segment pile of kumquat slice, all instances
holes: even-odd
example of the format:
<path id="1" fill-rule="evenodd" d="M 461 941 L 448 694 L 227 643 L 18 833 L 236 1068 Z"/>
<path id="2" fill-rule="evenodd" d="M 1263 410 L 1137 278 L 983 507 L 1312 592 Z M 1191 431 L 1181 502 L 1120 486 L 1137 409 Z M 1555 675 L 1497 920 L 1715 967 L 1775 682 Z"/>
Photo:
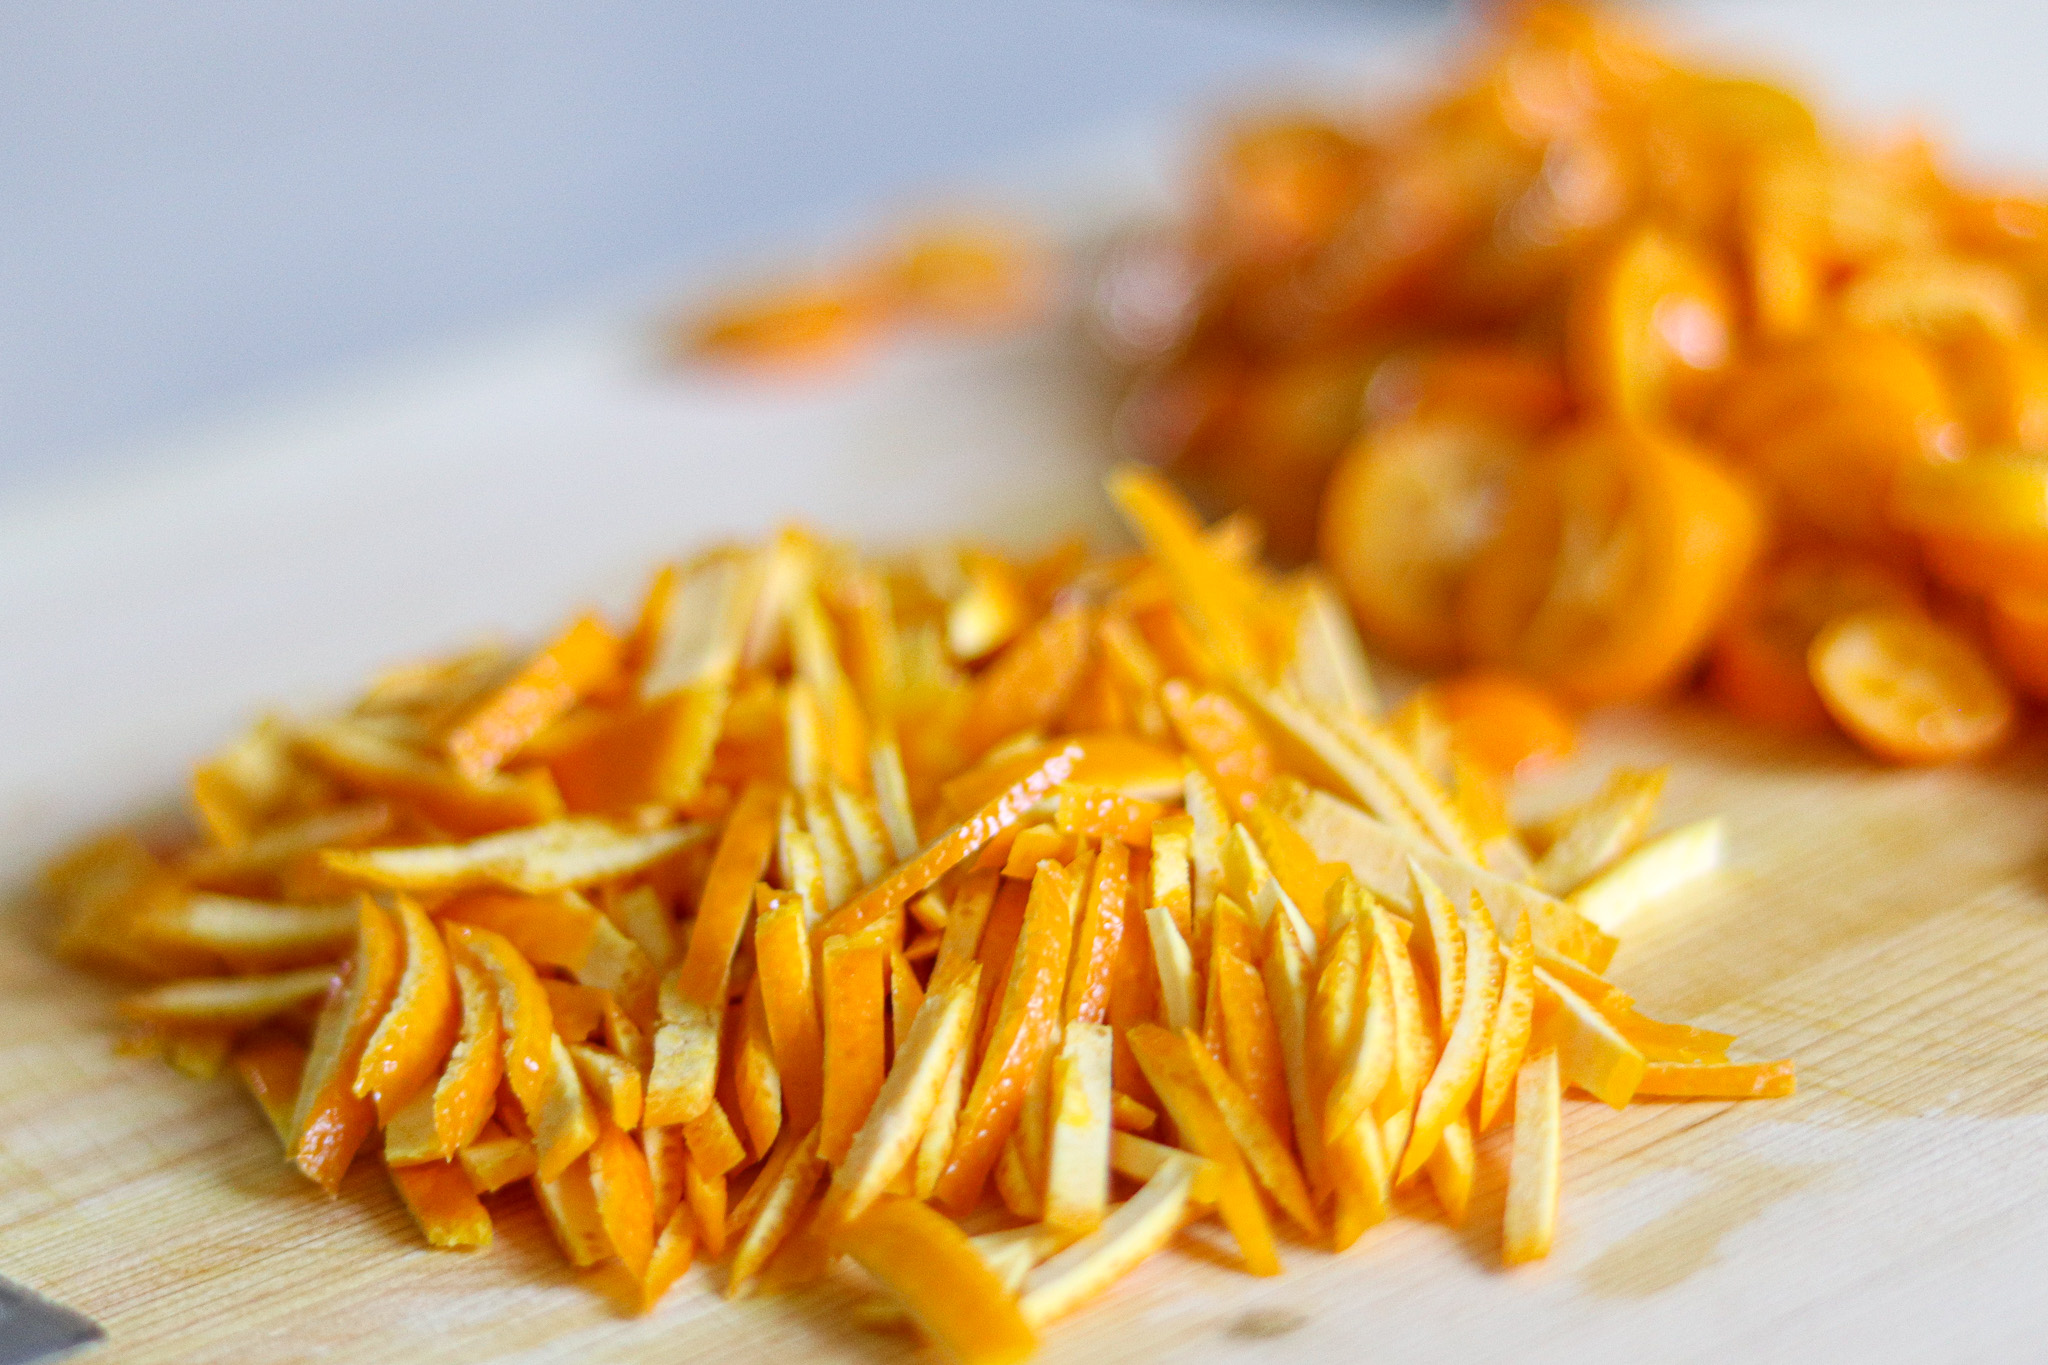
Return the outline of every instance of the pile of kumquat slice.
<path id="1" fill-rule="evenodd" d="M 1589 801 L 1520 828 L 1506 816 L 1505 770 L 1531 726 L 1483 685 L 1382 712 L 1350 620 L 1319 575 L 1263 569 L 1239 520 L 1206 528 L 1156 475 L 1121 471 L 1110 487 L 1141 548 L 1103 559 L 1070 545 L 1029 561 L 958 546 L 877 562 L 799 531 L 663 568 L 624 629 L 587 615 L 530 655 L 484 650 L 394 670 L 333 715 L 262 721 L 194 773 L 195 830 L 177 846 L 112 832 L 76 850 L 48 872 L 64 955 L 130 981 L 128 1046 L 195 1074 L 237 1071 L 307 1180 L 332 1193 L 359 1155 L 378 1161 L 433 1246 L 481 1249 L 493 1239 L 493 1209 L 532 1193 L 570 1264 L 617 1263 L 647 1309 L 700 1257 L 728 1294 L 800 1288 L 850 1260 L 956 1360 L 1023 1359 L 1042 1330 L 1208 1217 L 1220 1218 L 1249 1274 L 1277 1274 L 1284 1243 L 1345 1250 L 1391 1215 L 1424 1215 L 1423 1186 L 1450 1221 L 1462 1221 L 1482 1161 L 1507 1165 L 1502 1257 L 1511 1264 L 1548 1253 L 1558 1208 L 1563 1096 L 1753 1098 L 1791 1094 L 1792 1064 L 1730 1062 L 1728 1035 L 1650 1019 L 1602 975 L 1630 916 L 1719 863 L 1718 820 L 1651 835 L 1662 773 L 1620 771 Z"/>
<path id="2" fill-rule="evenodd" d="M 1097 330 L 1138 372 L 1119 423 L 1124 439 L 1218 506 L 1256 512 L 1283 556 L 1320 555 L 1373 645 L 1414 666 L 1511 673 L 1577 706 L 1653 697 L 1702 675 L 1708 691 L 1739 716 L 1794 731 L 1839 728 L 1882 758 L 1933 762 L 1985 753 L 2012 730 L 2018 693 L 2048 697 L 2048 200 L 1958 180 L 1917 137 L 1879 146 L 1828 136 L 1799 98 L 1765 82 L 1676 65 L 1613 16 L 1568 4 L 1503 4 L 1453 87 L 1421 104 L 1348 118 L 1309 114 L 1240 123 L 1212 150 L 1190 219 L 1113 257 L 1097 287 Z"/>

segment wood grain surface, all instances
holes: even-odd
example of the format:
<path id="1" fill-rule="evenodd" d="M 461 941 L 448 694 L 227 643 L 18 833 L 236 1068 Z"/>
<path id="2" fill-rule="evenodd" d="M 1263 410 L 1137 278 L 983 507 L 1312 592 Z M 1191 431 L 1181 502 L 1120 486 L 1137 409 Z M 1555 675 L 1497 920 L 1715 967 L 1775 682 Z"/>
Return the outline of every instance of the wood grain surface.
<path id="1" fill-rule="evenodd" d="M 1882 771 L 1830 741 L 1797 746 L 1749 735 L 1712 716 L 1678 709 L 1602 717 L 1578 758 L 1527 796 L 1534 805 L 1564 799 L 1616 762 L 1672 762 L 1666 824 L 1718 811 L 1729 816 L 1730 866 L 1709 883 L 1658 909 L 1626 941 L 1612 975 L 1652 1012 L 1740 1033 L 1742 1054 L 1798 1058 L 1800 1093 L 1785 1102 L 1649 1102 L 1618 1113 L 1585 1099 L 1567 1102 L 1565 1190 L 1559 1244 L 1550 1261 L 1506 1273 L 1496 1265 L 1505 1148 L 1489 1140 L 1469 1224 L 1452 1230 L 1421 1202 L 1341 1257 L 1295 1245 L 1279 1280 L 1234 1273 L 1207 1226 L 1046 1335 L 1043 1360 L 1764 1360 L 2033 1358 L 2048 1324 L 2048 1024 L 2048 785 L 2035 749 L 1980 770 Z M 109 1052 L 110 992 L 45 957 L 31 906 L 17 905 L 0 938 L 0 1272 L 96 1317 L 111 1334 L 95 1361 L 879 1361 L 915 1353 L 911 1337 L 861 1324 L 853 1275 L 803 1297 L 724 1302 L 715 1273 L 696 1268 L 651 1317 L 631 1318 L 607 1276 L 566 1267 L 526 1195 L 496 1200 L 497 1243 L 477 1255 L 426 1250 L 373 1160 L 362 1160 L 333 1200 L 285 1168 L 266 1124 L 231 1079 L 205 1084 Z"/>

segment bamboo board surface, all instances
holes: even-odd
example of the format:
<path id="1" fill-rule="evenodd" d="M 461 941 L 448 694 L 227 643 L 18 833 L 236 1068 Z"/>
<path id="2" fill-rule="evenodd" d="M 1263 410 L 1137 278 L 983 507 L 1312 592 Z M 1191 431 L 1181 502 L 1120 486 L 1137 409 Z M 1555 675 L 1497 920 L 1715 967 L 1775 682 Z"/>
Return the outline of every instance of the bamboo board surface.
<path id="1" fill-rule="evenodd" d="M 1654 1011 L 1740 1033 L 1745 1050 L 1799 1059 L 1800 1094 L 1780 1103 L 1653 1103 L 1617 1113 L 1587 1099 L 1568 1102 L 1563 1230 L 1551 1261 L 1509 1273 L 1496 1267 L 1504 1152 L 1499 1134 L 1482 1146 L 1482 1174 L 1468 1226 L 1449 1230 L 1422 1200 L 1343 1257 L 1294 1246 L 1283 1278 L 1259 1282 L 1229 1269 L 1206 1228 L 1047 1335 L 1044 1360 L 1349 1359 L 1368 1348 L 1404 1360 L 1965 1358 L 2028 1355 L 2048 1317 L 2038 1278 L 2047 1248 L 2048 1031 L 2038 1013 L 2048 974 L 2048 782 L 2031 759 L 1983 772 L 1881 773 L 1832 744 L 1795 751 L 1745 739 L 1713 718 L 1683 714 L 1610 717 L 1560 784 L 1584 779 L 1613 761 L 1672 761 L 1671 819 L 1726 812 L 1733 858 L 1714 882 L 1669 904 L 1626 943 L 1613 975 Z M 427 1251 L 371 1159 L 329 1201 L 283 1165 L 267 1126 L 230 1078 L 203 1085 L 107 1051 L 107 991 L 48 963 L 14 918 L 0 947 L 0 1271 L 100 1319 L 112 1337 L 104 1361 L 699 1361 L 770 1358 L 860 1362 L 908 1356 L 910 1339 L 853 1323 L 854 1282 L 804 1297 L 723 1302 L 714 1273 L 694 1269 L 652 1318 L 625 1317 L 606 1273 L 568 1270 L 526 1196 L 498 1203 L 498 1243 L 481 1255 Z"/>

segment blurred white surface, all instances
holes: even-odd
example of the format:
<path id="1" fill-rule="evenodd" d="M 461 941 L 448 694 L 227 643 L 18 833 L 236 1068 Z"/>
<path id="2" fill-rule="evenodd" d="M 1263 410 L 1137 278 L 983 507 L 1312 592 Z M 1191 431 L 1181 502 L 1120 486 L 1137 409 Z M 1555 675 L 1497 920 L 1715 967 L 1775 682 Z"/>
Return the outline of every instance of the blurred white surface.
<path id="1" fill-rule="evenodd" d="M 0 495 L 123 455 L 115 448 L 367 357 L 507 324 L 530 313 L 975 178 L 992 162 L 1066 143 L 1086 129 L 1182 107 L 1232 79 L 1418 22 L 1428 7 L 1243 5 L 1132 0 L 892 0 L 851 4 L 790 0 L 490 4 L 475 0 L 129 0 L 35 5 L 16 0 L 0 14 Z"/>
<path id="2" fill-rule="evenodd" d="M 475 0 L 213 0 L 15 4 L 0 15 L 0 498 L 150 458 L 162 433 L 328 381 L 352 367 L 655 281 L 980 181 L 992 166 L 1046 154 L 1105 126 L 1167 120 L 1286 71 L 1323 66 L 1439 21 L 1447 6 L 1427 0 L 907 0 L 841 5 L 805 0 L 488 4 Z M 2031 0 L 1716 0 L 1659 8 L 1709 31 L 1741 34 L 1821 80 L 1839 106 L 1856 113 L 1919 118 L 1986 163 L 2046 167 L 2038 68 L 2048 49 L 2048 11 Z"/>

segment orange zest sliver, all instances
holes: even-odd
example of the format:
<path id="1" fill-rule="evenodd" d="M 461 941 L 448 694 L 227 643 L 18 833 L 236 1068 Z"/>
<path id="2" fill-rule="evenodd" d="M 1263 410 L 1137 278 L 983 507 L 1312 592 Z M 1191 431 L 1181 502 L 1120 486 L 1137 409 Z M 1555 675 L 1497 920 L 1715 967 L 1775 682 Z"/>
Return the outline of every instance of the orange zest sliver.
<path id="1" fill-rule="evenodd" d="M 1481 1134 L 1490 1129 L 1509 1095 L 1532 1034 L 1535 997 L 1533 934 L 1525 911 L 1517 916 L 1514 933 L 1505 947 L 1499 1000 L 1487 1045 L 1475 1125 Z"/>
<path id="2" fill-rule="evenodd" d="M 1029 1080 L 1050 1046 L 1073 942 L 1069 877 L 1055 864 L 1045 863 L 1033 879 L 1024 920 L 986 1045 L 965 1103 L 950 1163 L 937 1184 L 936 1199 L 956 1212 L 970 1210 L 979 1199 L 983 1186 L 1015 1124 Z"/>
<path id="3" fill-rule="evenodd" d="M 492 1239 L 492 1222 L 466 1174 L 451 1161 L 389 1168 L 392 1182 L 431 1246 L 472 1249 L 488 1246 Z"/>
<path id="4" fill-rule="evenodd" d="M 481 781 L 495 772 L 499 765 L 587 693 L 606 681 L 619 664 L 619 641 L 599 618 L 587 615 L 574 623 L 563 635 L 532 658 L 517 675 L 487 697 L 448 734 L 443 744 L 457 772 L 472 781 Z"/>
<path id="5" fill-rule="evenodd" d="M 646 1159 L 639 1146 L 617 1127 L 606 1122 L 589 1154 L 590 1177 L 601 1221 L 614 1253 L 635 1280 L 645 1280 L 653 1253 L 656 1230 L 653 1225 L 652 1188 Z"/>
<path id="6" fill-rule="evenodd" d="M 854 932 L 895 911 L 999 833 L 1016 823 L 1024 813 L 1069 777 L 1084 751 L 1071 743 L 1053 753 L 970 816 L 955 825 L 911 859 L 903 863 L 852 902 L 836 911 L 824 927 L 827 934 Z"/>
<path id="7" fill-rule="evenodd" d="M 1038 729 L 1053 715 L 1078 680 L 1089 651 L 1092 632 L 1087 612 L 1068 608 L 1051 616 L 1008 648 L 977 682 L 963 722 L 959 742 L 971 751 L 979 751 L 1013 735 Z"/>
<path id="8" fill-rule="evenodd" d="M 1272 750 L 1241 706 L 1220 693 L 1195 691 L 1178 678 L 1161 687 L 1161 700 L 1180 740 L 1214 782 L 1233 815 L 1241 815 L 1253 803 L 1275 772 Z"/>
<path id="9" fill-rule="evenodd" d="M 1159 803 L 1125 795 L 1111 788 L 1085 783 L 1066 783 L 1060 787 L 1056 815 L 1056 827 L 1064 834 L 1077 837 L 1111 840 L 1134 846 L 1142 846 L 1148 841 L 1152 824 L 1166 812 Z"/>
<path id="10" fill-rule="evenodd" d="M 311 761 L 349 789 L 415 808 L 438 826 L 459 834 L 480 834 L 519 827 L 558 817 L 564 811 L 560 794 L 545 771 L 498 773 L 477 782 L 358 722 L 343 720 L 317 725 L 300 736 L 300 745 Z"/>
<path id="11" fill-rule="evenodd" d="M 453 1158 L 474 1140 L 490 1119 L 504 1066 L 503 1030 L 496 991 L 489 976 L 467 956 L 449 954 L 460 998 L 460 1020 L 456 1037 L 439 1078 L 388 1121 L 386 1139 L 387 1160 L 403 1133 L 404 1144 L 443 1159 Z"/>
<path id="12" fill-rule="evenodd" d="M 1288 1143 L 1266 1118 L 1256 1100 L 1189 1030 L 1183 1033 L 1186 1059 L 1194 1065 L 1216 1110 L 1249 1167 L 1275 1202 L 1310 1237 L 1321 1235 L 1321 1227 L 1299 1168 L 1288 1150 Z"/>
<path id="13" fill-rule="evenodd" d="M 1122 945 L 1129 908 L 1131 854 L 1124 844 L 1114 840 L 1104 844 L 1095 856 L 1063 1006 L 1063 1020 L 1099 1023 L 1106 1019 L 1116 960 Z"/>
<path id="14" fill-rule="evenodd" d="M 1270 1225 L 1231 1132 L 1208 1090 L 1192 1050 L 1200 1043 L 1150 1024 L 1130 1030 L 1128 1041 L 1147 1077 L 1192 1150 L 1216 1164 L 1218 1171 L 1218 1211 L 1236 1239 L 1247 1270 L 1256 1275 L 1277 1275 L 1281 1268 Z"/>
<path id="15" fill-rule="evenodd" d="M 698 914 L 684 961 L 676 970 L 675 988 L 685 999 L 704 1007 L 723 1007 L 730 964 L 752 906 L 754 891 L 773 852 L 781 793 L 770 784 L 750 784 L 729 818 L 701 894 Z"/>
<path id="16" fill-rule="evenodd" d="M 1515 1113 L 1503 1242 L 1503 1260 L 1512 1264 L 1543 1258 L 1550 1250 L 1556 1226 L 1561 1155 L 1560 1073 L 1556 1052 L 1546 1049 L 1526 1059 L 1519 1068 L 1515 1091 Z"/>
<path id="17" fill-rule="evenodd" d="M 791 1127 L 806 1129 L 816 1122 L 822 1100 L 822 1031 L 803 901 L 794 895 L 773 895 L 763 898 L 755 926 L 755 954 L 757 978 Z"/>
<path id="18" fill-rule="evenodd" d="M 1649 1096 L 1728 1099 L 1780 1098 L 1792 1095 L 1796 1089 L 1795 1068 L 1790 1060 L 1765 1063 L 1655 1061 L 1647 1064 L 1635 1094 Z"/>
<path id="19" fill-rule="evenodd" d="M 1204 635 L 1206 643 L 1230 673 L 1262 677 L 1270 663 L 1271 645 L 1261 628 L 1256 590 L 1240 566 L 1217 554 L 1199 533 L 1199 526 L 1188 506 L 1158 475 L 1126 469 L 1111 476 L 1109 493 L 1142 541 L 1156 555 Z"/>
<path id="20" fill-rule="evenodd" d="M 669 1215 L 650 1252 L 648 1268 L 642 1280 L 639 1306 L 642 1312 L 650 1311 L 693 1264 L 697 1248 L 697 1229 L 689 1208 L 678 1205 Z"/>
<path id="21" fill-rule="evenodd" d="M 457 924 L 448 925 L 449 942 L 455 953 L 466 953 L 479 971 L 488 977 L 496 993 L 504 1047 L 504 1078 L 528 1113 L 537 1111 L 543 1102 L 550 1064 L 549 1040 L 553 1035 L 553 1014 L 543 987 L 532 968 L 507 939 L 488 930 Z"/>
<path id="22" fill-rule="evenodd" d="M 823 1025 L 823 1086 L 817 1148 L 820 1158 L 835 1165 L 845 1156 L 883 1084 L 886 1063 L 883 1032 L 884 995 L 889 962 L 884 920 L 855 933 L 827 936 L 821 952 L 820 978 Z"/>
<path id="23" fill-rule="evenodd" d="M 1037 1341 L 1013 1298 L 958 1227 L 937 1212 L 911 1199 L 884 1199 L 846 1230 L 842 1242 L 852 1257 L 891 1292 L 950 1357 L 967 1365 L 1014 1365 L 1033 1353 Z"/>
<path id="24" fill-rule="evenodd" d="M 400 938 L 387 913 L 367 896 L 362 899 L 358 949 L 348 973 L 330 993 L 315 1030 L 293 1114 L 289 1155 L 302 1172 L 331 1192 L 337 1188 L 358 1147 L 375 1128 L 375 1104 L 354 1092 L 354 1081 L 365 1048 L 390 1001 L 402 969 Z"/>
<path id="25" fill-rule="evenodd" d="M 1470 673 L 1433 685 L 1436 697 L 1451 728 L 1454 745 L 1494 773 L 1511 776 L 1526 763 L 1562 758 L 1574 748 L 1576 730 L 1568 714 L 1545 691 L 1508 674 Z"/>
<path id="26" fill-rule="evenodd" d="M 395 899 L 404 942 L 404 966 L 389 1007 L 366 1043 L 353 1087 L 356 1094 L 373 1096 L 381 1122 L 387 1123 L 440 1065 L 455 1041 L 459 1023 L 454 975 L 440 931 L 411 898 L 401 896 Z"/>
<path id="27" fill-rule="evenodd" d="M 579 969 L 587 956 L 595 930 L 595 912 L 586 907 L 555 898 L 496 891 L 475 891 L 461 894 L 441 906 L 436 914 L 443 922 L 474 925 L 503 935 L 531 964 Z"/>

